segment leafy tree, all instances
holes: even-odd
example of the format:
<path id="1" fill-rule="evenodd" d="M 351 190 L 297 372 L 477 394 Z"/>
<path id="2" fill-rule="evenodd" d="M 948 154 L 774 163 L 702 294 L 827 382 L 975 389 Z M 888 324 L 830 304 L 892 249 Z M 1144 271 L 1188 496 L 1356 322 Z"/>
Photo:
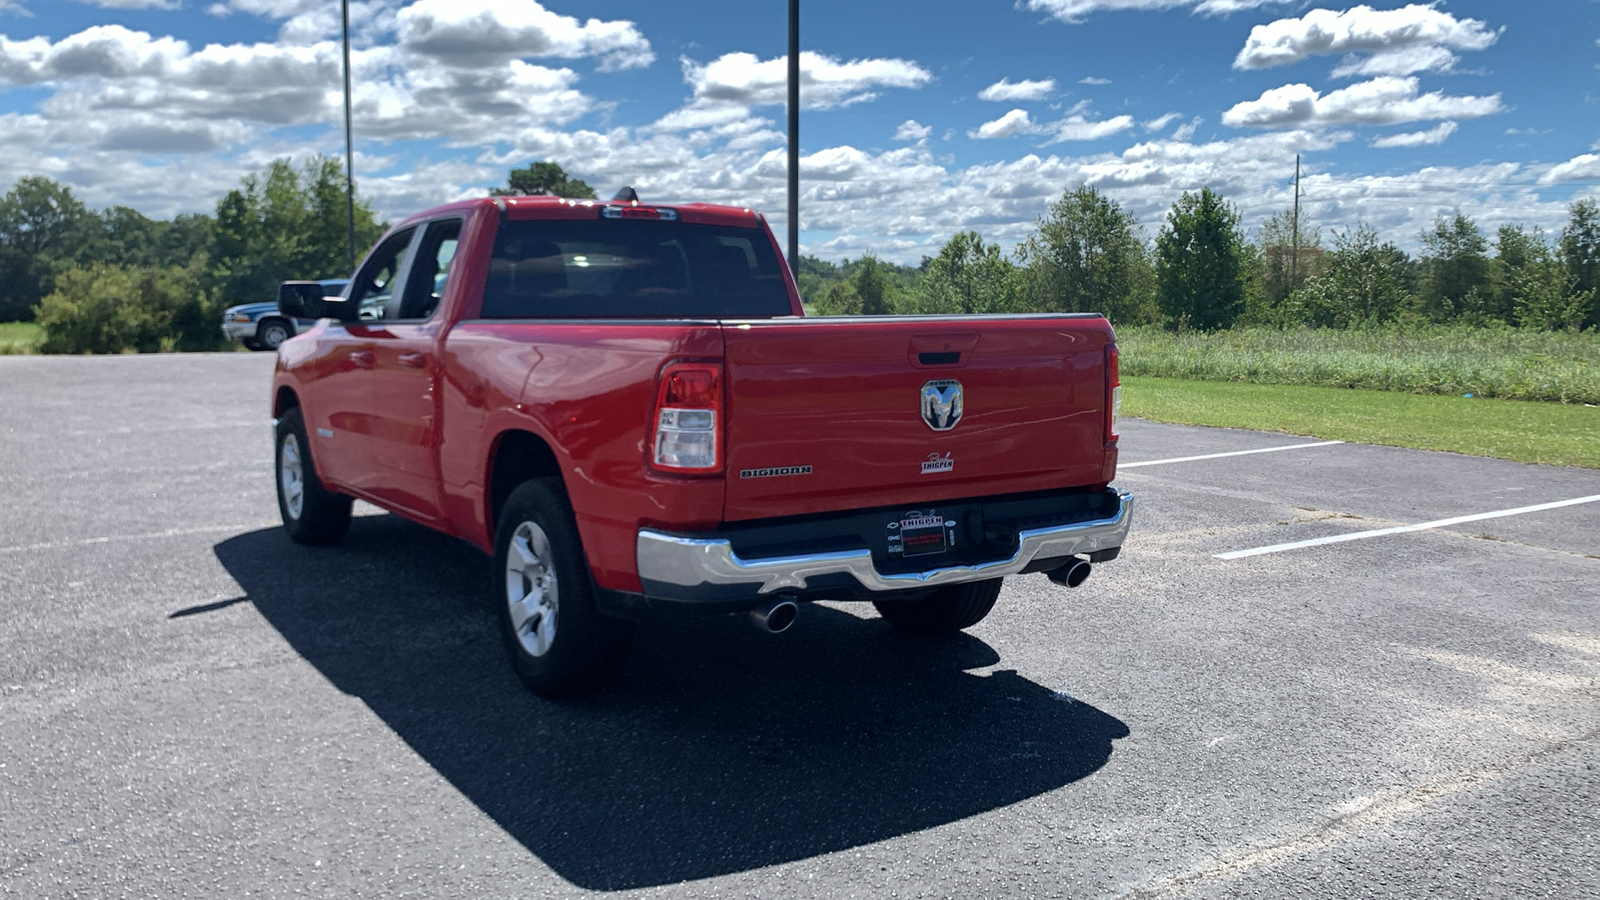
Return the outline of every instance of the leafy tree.
<path id="1" fill-rule="evenodd" d="M 1239 227 L 1239 214 L 1207 186 L 1198 194 L 1184 193 L 1172 208 L 1156 243 L 1157 300 L 1171 327 L 1211 330 L 1229 327 L 1245 307 L 1248 273 L 1246 243 Z"/>
<path id="2" fill-rule="evenodd" d="M 1391 243 L 1381 242 L 1376 231 L 1364 224 L 1335 236 L 1333 249 L 1321 257 L 1321 270 L 1280 305 L 1286 319 L 1275 324 L 1308 324 L 1319 327 L 1348 328 L 1394 321 L 1410 299 L 1406 284 L 1407 255 Z"/>
<path id="3" fill-rule="evenodd" d="M 347 212 L 342 171 L 337 160 L 316 156 L 297 172 L 286 158 L 272 162 L 265 172 L 244 177 L 241 188 L 232 190 L 217 202 L 211 276 L 224 304 L 273 299 L 280 281 L 331 277 L 349 272 Z M 358 248 L 370 246 L 383 232 L 369 204 L 358 198 L 355 210 Z"/>
<path id="4" fill-rule="evenodd" d="M 1568 223 L 1563 230 L 1560 245 L 1561 258 L 1573 282 L 1571 291 L 1589 298 L 1583 321 L 1585 327 L 1600 325 L 1600 293 L 1600 204 L 1593 200 L 1581 200 L 1570 206 Z"/>
<path id="5" fill-rule="evenodd" d="M 83 242 L 79 258 L 80 265 L 102 262 L 117 266 L 149 266 L 159 264 L 161 235 L 170 226 L 151 219 L 134 209 L 124 206 L 114 206 L 92 215 L 93 238 Z"/>
<path id="6" fill-rule="evenodd" d="M 596 194 L 592 187 L 582 180 L 570 179 L 559 164 L 552 162 L 532 162 L 528 167 L 510 170 L 507 187 L 491 189 L 491 194 L 496 196 L 539 195 L 552 195 L 565 198 L 584 199 L 596 199 Z"/>
<path id="7" fill-rule="evenodd" d="M 1422 233 L 1424 276 L 1421 299 L 1423 313 L 1437 321 L 1447 321 L 1470 313 L 1477 317 L 1487 317 L 1490 308 L 1481 295 L 1488 290 L 1489 262 L 1486 239 L 1471 217 L 1458 213 L 1450 218 L 1438 217 L 1432 230 Z"/>
<path id="8" fill-rule="evenodd" d="M 1064 194 L 1038 222 L 1038 230 L 1018 248 L 1018 256 L 1026 267 L 1023 307 L 1038 311 L 1103 312 L 1115 322 L 1152 322 L 1157 315 L 1150 298 L 1151 278 L 1147 255 L 1134 217 L 1093 187 L 1084 186 Z"/>
<path id="9" fill-rule="evenodd" d="M 0 201 L 0 274 L 4 293 L 0 295 L 0 321 L 29 318 L 34 305 L 52 289 L 56 272 L 70 265 L 93 216 L 67 187 L 39 175 L 21 178 Z"/>
<path id="10" fill-rule="evenodd" d="M 801 254 L 795 277 L 803 303 L 819 308 L 830 286 L 844 277 L 836 264 L 812 256 Z"/>
<path id="11" fill-rule="evenodd" d="M 850 283 L 860 301 L 860 314 L 865 315 L 887 315 L 893 312 L 893 305 L 889 287 L 880 263 L 874 254 L 868 252 L 859 261 Z"/>
<path id="12" fill-rule="evenodd" d="M 862 311 L 861 299 L 851 282 L 840 280 L 829 285 L 816 304 L 817 312 L 822 315 L 860 315 Z"/>
<path id="13" fill-rule="evenodd" d="M 905 311 L 928 314 L 963 314 L 1005 312 L 1017 309 L 1017 271 L 1015 266 L 1002 255 L 997 245 L 985 243 L 975 231 L 958 232 L 944 245 L 938 256 L 926 261 L 915 292 L 908 299 Z"/>
<path id="14" fill-rule="evenodd" d="M 1482 293 L 1488 298 L 1493 318 L 1526 327 L 1547 330 L 1578 329 L 1582 324 L 1593 293 L 1577 289 L 1556 251 L 1539 231 L 1526 229 L 1521 226 L 1504 225 L 1499 229 L 1496 242 L 1496 255 L 1490 265 L 1489 289 Z"/>
<path id="15" fill-rule="evenodd" d="M 1281 304 L 1310 278 L 1315 275 L 1324 252 L 1321 242 L 1320 230 L 1314 227 L 1309 230 L 1302 226 L 1296 239 L 1292 211 L 1282 211 L 1269 218 L 1258 231 L 1255 245 L 1260 256 L 1262 281 L 1260 297 L 1270 317 L 1270 311 Z"/>

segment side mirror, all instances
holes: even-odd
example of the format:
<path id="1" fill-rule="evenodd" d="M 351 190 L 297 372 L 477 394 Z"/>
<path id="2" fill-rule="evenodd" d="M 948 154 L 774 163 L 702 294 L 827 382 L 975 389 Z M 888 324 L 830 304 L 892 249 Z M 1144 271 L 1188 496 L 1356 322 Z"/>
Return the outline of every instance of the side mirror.
<path id="1" fill-rule="evenodd" d="M 324 298 L 322 285 L 317 282 L 303 282 L 289 281 L 281 284 L 278 293 L 278 309 L 283 315 L 294 318 L 322 318 L 325 314 L 323 310 Z"/>
<path id="2" fill-rule="evenodd" d="M 329 297 L 325 295 L 323 284 L 313 281 L 287 281 L 280 285 L 278 297 L 278 311 L 286 316 L 303 319 L 331 318 L 345 320 L 346 305 L 339 296 Z"/>

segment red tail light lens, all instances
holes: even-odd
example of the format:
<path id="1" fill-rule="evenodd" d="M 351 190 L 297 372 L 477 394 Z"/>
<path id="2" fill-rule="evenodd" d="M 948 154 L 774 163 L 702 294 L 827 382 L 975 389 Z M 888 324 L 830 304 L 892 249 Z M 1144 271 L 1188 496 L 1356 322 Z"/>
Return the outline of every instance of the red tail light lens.
<path id="1" fill-rule="evenodd" d="M 717 472 L 721 469 L 722 389 L 722 369 L 718 364 L 674 364 L 662 372 L 653 422 L 652 461 L 654 466 L 665 471 L 702 474 Z"/>
<path id="2" fill-rule="evenodd" d="M 1115 443 L 1118 439 L 1118 420 L 1120 416 L 1121 389 L 1119 367 L 1119 350 L 1115 344 L 1110 344 L 1105 348 L 1106 392 L 1106 432 L 1105 439 L 1107 443 Z"/>

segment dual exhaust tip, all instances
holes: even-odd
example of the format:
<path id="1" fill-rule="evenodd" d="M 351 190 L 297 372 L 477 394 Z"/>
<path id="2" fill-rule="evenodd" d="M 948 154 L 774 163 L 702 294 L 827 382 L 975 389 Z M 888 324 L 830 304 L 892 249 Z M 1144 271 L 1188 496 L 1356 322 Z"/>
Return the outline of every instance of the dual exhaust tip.
<path id="1" fill-rule="evenodd" d="M 798 605 L 793 599 L 783 598 L 764 606 L 751 610 L 748 614 L 752 622 L 758 629 L 771 634 L 779 634 L 789 629 L 794 623 L 798 613 Z"/>
<path id="2" fill-rule="evenodd" d="M 1080 558 L 1073 558 L 1063 566 L 1047 573 L 1047 577 L 1054 583 L 1071 588 L 1079 587 L 1090 575 L 1092 567 L 1088 561 Z"/>
<path id="3" fill-rule="evenodd" d="M 751 610 L 747 613 L 751 621 L 758 629 L 771 634 L 783 633 L 793 625 L 798 615 L 798 604 L 790 598 L 781 598 L 771 603 Z M 1092 567 L 1088 561 L 1080 558 L 1074 558 L 1065 565 L 1046 574 L 1053 583 L 1073 588 L 1080 586 L 1090 575 Z"/>

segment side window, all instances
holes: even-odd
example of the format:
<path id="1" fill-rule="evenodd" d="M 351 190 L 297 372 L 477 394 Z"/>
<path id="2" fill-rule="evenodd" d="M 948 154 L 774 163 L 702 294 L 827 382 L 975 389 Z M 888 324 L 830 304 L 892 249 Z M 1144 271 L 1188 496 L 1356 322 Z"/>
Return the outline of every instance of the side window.
<path id="1" fill-rule="evenodd" d="M 428 319 L 436 310 L 443 295 L 453 261 L 462 224 L 459 218 L 430 223 L 415 252 L 405 293 L 398 310 L 398 319 Z"/>
<path id="2" fill-rule="evenodd" d="M 393 236 L 379 247 L 362 268 L 349 288 L 349 302 L 357 305 L 359 319 L 363 321 L 385 318 L 385 312 L 393 296 L 397 280 L 404 270 L 416 230 L 412 228 Z"/>

